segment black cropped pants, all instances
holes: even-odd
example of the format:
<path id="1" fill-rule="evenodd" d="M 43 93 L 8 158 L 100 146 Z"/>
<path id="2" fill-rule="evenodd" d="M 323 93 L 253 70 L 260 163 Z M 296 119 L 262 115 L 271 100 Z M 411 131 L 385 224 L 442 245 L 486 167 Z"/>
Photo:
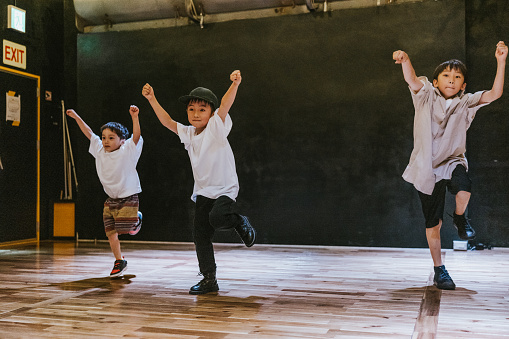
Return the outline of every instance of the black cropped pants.
<path id="1" fill-rule="evenodd" d="M 216 266 L 212 239 L 216 230 L 220 229 L 224 230 L 228 229 L 232 229 L 242 224 L 243 220 L 236 211 L 236 202 L 227 196 L 221 196 L 216 199 L 212 199 L 197 195 L 195 209 L 194 227 L 193 234 L 195 246 L 200 272 L 203 274 L 214 272 L 216 271 Z"/>

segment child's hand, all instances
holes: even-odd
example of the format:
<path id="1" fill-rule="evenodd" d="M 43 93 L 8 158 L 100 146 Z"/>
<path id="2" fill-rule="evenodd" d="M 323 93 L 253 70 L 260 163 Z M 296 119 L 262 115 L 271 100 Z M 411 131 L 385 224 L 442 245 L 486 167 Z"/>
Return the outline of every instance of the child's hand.
<path id="1" fill-rule="evenodd" d="M 396 64 L 401 64 L 409 60 L 407 53 L 401 50 L 400 50 L 393 52 L 393 59 L 394 59 Z"/>
<path id="2" fill-rule="evenodd" d="M 133 118 L 138 117 L 139 113 L 139 108 L 137 106 L 133 105 L 131 105 L 129 111 L 131 115 Z"/>
<path id="3" fill-rule="evenodd" d="M 75 119 L 79 116 L 78 115 L 73 109 L 68 109 L 67 111 L 66 109 L 66 114 L 72 118 Z"/>
<path id="4" fill-rule="evenodd" d="M 508 47 L 503 41 L 499 41 L 496 48 L 495 57 L 498 59 L 496 60 L 502 61 L 506 60 L 508 52 Z"/>
<path id="5" fill-rule="evenodd" d="M 241 83 L 242 77 L 241 79 L 241 74 L 239 70 L 236 70 L 231 73 L 230 78 L 231 81 L 238 85 Z"/>
<path id="6" fill-rule="evenodd" d="M 142 94 L 146 99 L 150 100 L 152 99 L 154 95 L 154 91 L 152 87 L 147 83 L 146 83 L 143 88 L 142 90 Z"/>

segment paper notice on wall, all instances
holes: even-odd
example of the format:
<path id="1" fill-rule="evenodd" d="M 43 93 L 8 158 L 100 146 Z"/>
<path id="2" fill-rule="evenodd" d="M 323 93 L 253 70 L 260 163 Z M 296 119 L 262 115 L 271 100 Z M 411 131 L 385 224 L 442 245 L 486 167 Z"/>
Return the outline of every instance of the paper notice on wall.
<path id="1" fill-rule="evenodd" d="M 6 121 L 13 121 L 13 125 L 18 126 L 20 122 L 21 103 L 20 99 L 20 95 L 18 96 L 15 95 L 15 92 L 10 91 L 6 93 Z"/>

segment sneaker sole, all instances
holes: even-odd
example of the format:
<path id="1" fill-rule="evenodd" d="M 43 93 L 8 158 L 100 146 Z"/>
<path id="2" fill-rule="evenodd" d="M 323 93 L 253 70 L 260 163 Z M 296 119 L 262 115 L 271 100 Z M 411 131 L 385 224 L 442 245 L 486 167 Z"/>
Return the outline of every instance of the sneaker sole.
<path id="1" fill-rule="evenodd" d="M 189 294 L 192 295 L 200 295 L 210 293 L 214 293 L 219 291 L 219 288 L 216 289 L 215 289 L 208 291 L 204 292 L 200 291 L 191 291 L 190 289 Z"/>
<path id="2" fill-rule="evenodd" d="M 471 240 L 475 239 L 476 235 L 475 230 L 473 236 L 469 237 L 463 237 L 458 233 L 458 237 L 463 240 Z M 455 224 L 454 227 L 456 228 L 457 232 L 458 232 L 458 226 L 457 228 Z"/>
<path id="3" fill-rule="evenodd" d="M 138 215 L 139 221 L 135 229 L 131 231 L 129 231 L 129 235 L 135 235 L 140 231 L 142 224 L 142 219 L 143 217 L 141 212 L 139 211 L 138 210 Z"/>
<path id="4" fill-rule="evenodd" d="M 438 286 L 437 282 L 434 281 L 434 286 L 439 289 L 444 290 L 455 290 L 456 285 L 450 286 Z"/>
<path id="5" fill-rule="evenodd" d="M 245 244 L 248 248 L 253 246 L 255 242 L 256 238 L 256 232 L 254 228 L 252 228 L 253 232 L 253 241 L 249 244 Z"/>
<path id="6" fill-rule="evenodd" d="M 140 225 L 138 226 L 137 226 L 135 230 L 129 231 L 129 235 L 134 235 L 138 234 L 141 228 L 141 225 Z"/>
<path id="7" fill-rule="evenodd" d="M 123 275 L 123 274 L 127 269 L 127 264 L 126 267 L 121 271 L 112 275 L 110 273 L 110 278 L 117 278 Z"/>
<path id="8" fill-rule="evenodd" d="M 244 220 L 247 225 L 252 229 L 253 233 L 253 238 L 252 242 L 248 244 L 243 241 L 242 236 L 241 238 L 244 243 L 247 248 L 248 246 L 248 248 L 253 246 L 255 242 L 256 238 L 256 231 L 252 226 L 249 221 L 249 219 L 245 216 L 241 216 Z"/>

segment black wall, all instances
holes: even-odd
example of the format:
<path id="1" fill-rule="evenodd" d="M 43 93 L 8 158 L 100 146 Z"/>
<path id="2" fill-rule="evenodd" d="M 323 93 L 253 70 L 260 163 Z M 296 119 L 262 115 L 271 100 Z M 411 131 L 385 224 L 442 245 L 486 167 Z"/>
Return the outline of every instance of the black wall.
<path id="1" fill-rule="evenodd" d="M 417 192 L 400 177 L 408 161 L 412 147 L 413 105 L 399 65 L 393 64 L 392 51 L 402 48 L 408 52 L 419 75 L 431 76 L 436 64 L 451 58 L 465 59 L 472 73 L 467 89 L 474 91 L 491 87 L 496 65 L 494 54 L 496 42 L 507 38 L 507 6 L 495 1 L 474 1 L 465 6 L 463 1 L 447 0 L 331 12 L 327 15 L 313 14 L 211 24 L 202 30 L 198 26 L 78 35 L 78 100 L 72 104 L 97 134 L 102 123 L 114 120 L 132 127 L 128 110 L 130 104 L 138 105 L 145 144 L 138 168 L 142 184 L 141 209 L 144 213 L 144 227 L 135 240 L 191 241 L 193 205 L 189 198 L 193 182 L 188 156 L 176 135 L 162 127 L 141 93 L 142 84 L 149 82 L 154 88 L 159 101 L 176 120 L 187 124 L 185 109 L 176 99 L 197 86 L 209 87 L 221 98 L 229 85 L 229 73 L 236 68 L 242 70 L 243 80 L 236 101 L 230 112 L 235 125 L 229 139 L 235 154 L 241 189 L 238 200 L 240 209 L 250 217 L 262 243 L 289 244 L 427 247 Z M 509 245 L 509 233 L 504 226 L 507 215 L 508 184 L 503 181 L 508 161 L 505 113 L 508 102 L 507 91 L 503 99 L 480 110 L 469 134 L 468 155 L 475 188 L 470 211 L 473 223 L 479 230 L 479 240 L 499 246 Z M 105 238 L 101 218 L 102 203 L 106 197 L 95 173 L 94 160 L 88 152 L 88 141 L 74 125 L 73 144 L 78 171 L 77 228 L 81 238 Z M 456 234 L 447 216 L 442 233 L 444 247 L 451 247 Z M 218 234 L 215 241 L 238 241 L 230 234 Z M 452 213 L 453 199 L 449 196 L 447 209 Z"/>
<path id="2" fill-rule="evenodd" d="M 468 133 L 467 146 L 467 156 L 471 169 L 474 189 L 470 205 L 470 211 L 476 229 L 480 234 L 480 240 L 503 246 L 509 246 L 509 180 L 507 180 L 509 172 L 509 84 L 508 70 L 506 67 L 506 79 L 503 97 L 479 111 Z M 500 40 L 509 42 L 509 1 L 484 1 L 476 0 L 466 2 L 467 61 L 469 66 L 469 82 L 467 89 L 491 88 L 496 65 L 494 54 L 495 45 Z"/>
<path id="3" fill-rule="evenodd" d="M 48 0 L 42 1 L 20 0 L 1 1 L 0 12 L 0 38 L 27 46 L 27 67 L 24 71 L 41 77 L 41 136 L 40 140 L 41 160 L 41 217 L 40 221 L 41 239 L 48 239 L 52 234 L 52 216 L 53 202 L 58 200 L 63 187 L 62 154 L 62 141 L 60 120 L 61 110 L 60 102 L 66 94 L 75 101 L 76 85 L 76 35 L 77 31 L 74 25 L 74 10 L 72 0 Z M 7 29 L 7 5 L 13 5 L 26 10 L 26 34 Z M 52 91 L 53 101 L 44 101 L 44 91 Z M 23 155 L 19 155 L 20 161 L 24 161 Z M 1 64 L 9 68 L 14 67 Z M 3 224 L 0 227 L 9 227 Z"/>

